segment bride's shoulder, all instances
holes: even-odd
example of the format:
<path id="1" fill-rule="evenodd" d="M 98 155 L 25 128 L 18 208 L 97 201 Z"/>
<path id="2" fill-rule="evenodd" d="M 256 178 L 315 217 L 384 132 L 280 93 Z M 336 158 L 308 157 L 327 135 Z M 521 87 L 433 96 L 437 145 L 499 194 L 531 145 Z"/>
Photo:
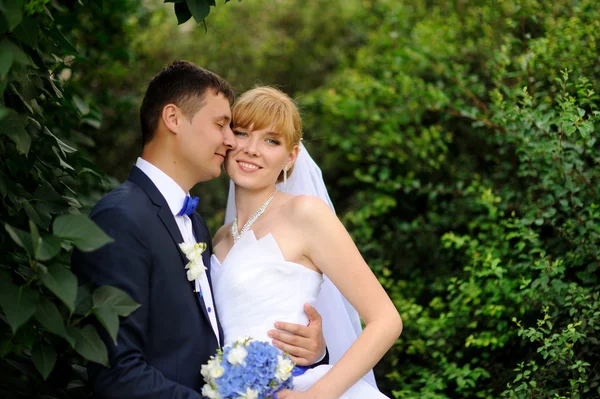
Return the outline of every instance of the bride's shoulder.
<path id="1" fill-rule="evenodd" d="M 227 223 L 218 229 L 212 241 L 213 242 L 213 246 L 215 247 L 222 241 L 227 238 L 227 237 L 230 233 L 231 227 L 231 223 Z"/>
<path id="2" fill-rule="evenodd" d="M 322 220 L 325 217 L 329 217 L 334 214 L 330 207 L 327 204 L 327 203 L 317 196 L 304 194 L 300 195 L 294 196 L 288 201 L 287 205 L 289 206 L 291 215 L 304 221 Z"/>

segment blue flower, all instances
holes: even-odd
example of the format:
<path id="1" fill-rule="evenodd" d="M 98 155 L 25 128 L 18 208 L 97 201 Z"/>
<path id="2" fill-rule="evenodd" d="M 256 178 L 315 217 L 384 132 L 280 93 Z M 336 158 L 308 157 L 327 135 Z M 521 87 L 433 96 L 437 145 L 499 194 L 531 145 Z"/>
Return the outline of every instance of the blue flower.
<path id="1" fill-rule="evenodd" d="M 281 382 L 277 377 L 278 365 L 281 357 L 289 361 L 288 356 L 267 342 L 255 341 L 249 338 L 242 338 L 218 351 L 214 358 L 217 366 L 222 367 L 223 373 L 213 373 L 203 372 L 205 382 L 215 389 L 222 399 L 228 399 L 237 398 L 250 392 L 258 394 L 258 399 L 271 399 L 275 392 L 284 389 L 293 389 L 292 376 Z M 221 375 L 214 379 L 213 375 Z M 210 364 L 213 369 L 215 364 Z"/>

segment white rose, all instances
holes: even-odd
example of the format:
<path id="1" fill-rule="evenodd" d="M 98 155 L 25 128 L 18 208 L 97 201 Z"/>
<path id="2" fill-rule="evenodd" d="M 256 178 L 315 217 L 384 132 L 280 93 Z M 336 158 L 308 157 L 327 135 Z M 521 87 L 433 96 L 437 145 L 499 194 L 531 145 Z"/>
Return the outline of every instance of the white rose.
<path id="1" fill-rule="evenodd" d="M 212 368 L 209 370 L 210 376 L 211 378 L 216 379 L 224 375 L 224 368 L 219 365 L 216 365 L 216 366 Z"/>
<path id="2" fill-rule="evenodd" d="M 186 265 L 186 269 L 188 269 L 187 273 L 187 277 L 189 281 L 193 281 L 203 276 L 203 274 L 207 269 L 202 262 L 202 260 L 199 261 L 191 262 Z"/>
<path id="3" fill-rule="evenodd" d="M 258 399 L 258 391 L 256 391 L 250 388 L 247 388 L 245 393 L 243 393 L 237 398 L 240 399 Z"/>
<path id="4" fill-rule="evenodd" d="M 191 251 L 187 253 L 186 254 L 187 258 L 191 261 L 193 262 L 198 260 L 202 261 L 202 254 L 204 250 L 204 248 L 200 247 L 196 244 Z"/>
<path id="5" fill-rule="evenodd" d="M 231 349 L 228 355 L 227 359 L 231 364 L 235 365 L 240 364 L 244 364 L 244 360 L 248 354 L 245 348 L 241 346 L 239 346 Z"/>
<path id="6" fill-rule="evenodd" d="M 194 250 L 195 243 L 189 243 L 183 242 L 185 243 L 180 243 L 179 246 L 183 253 L 187 255 L 189 253 Z"/>
<path id="7" fill-rule="evenodd" d="M 201 374 L 205 379 L 205 381 L 210 382 L 214 382 L 214 380 L 220 377 L 224 374 L 224 369 L 216 359 L 210 359 L 206 365 L 202 365 L 201 370 Z"/>
<path id="8" fill-rule="evenodd" d="M 280 382 L 288 379 L 291 375 L 292 370 L 294 366 L 293 362 L 289 359 L 282 356 L 278 356 L 278 362 L 276 370 L 275 376 Z"/>
<path id="9" fill-rule="evenodd" d="M 218 391 L 213 388 L 208 384 L 204 385 L 201 391 L 202 395 L 210 399 L 221 399 L 221 397 Z"/>
<path id="10" fill-rule="evenodd" d="M 201 374 L 206 382 L 213 382 L 210 376 L 209 368 L 208 365 L 202 365 L 201 368 Z"/>

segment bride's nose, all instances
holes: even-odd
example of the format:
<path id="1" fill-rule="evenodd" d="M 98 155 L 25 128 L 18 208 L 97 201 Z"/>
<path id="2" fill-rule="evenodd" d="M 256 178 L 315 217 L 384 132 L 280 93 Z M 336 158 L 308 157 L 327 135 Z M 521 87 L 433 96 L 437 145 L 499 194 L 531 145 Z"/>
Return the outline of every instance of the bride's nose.
<path id="1" fill-rule="evenodd" d="M 248 155 L 253 156 L 260 156 L 260 153 L 258 148 L 258 144 L 257 140 L 250 139 L 252 140 L 249 140 L 248 144 L 245 149 L 245 151 Z"/>

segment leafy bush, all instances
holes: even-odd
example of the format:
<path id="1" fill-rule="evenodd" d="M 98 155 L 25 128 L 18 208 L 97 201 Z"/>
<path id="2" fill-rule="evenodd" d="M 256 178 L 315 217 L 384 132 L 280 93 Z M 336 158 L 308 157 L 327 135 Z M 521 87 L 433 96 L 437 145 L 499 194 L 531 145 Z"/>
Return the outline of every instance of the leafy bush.
<path id="1" fill-rule="evenodd" d="M 314 142 L 338 209 L 350 209 L 343 218 L 364 254 L 397 305 L 405 321 L 404 334 L 376 370 L 381 387 L 399 398 L 590 398 L 599 396 L 598 344 L 600 308 L 597 270 L 600 265 L 598 190 L 600 152 L 597 141 L 598 109 L 598 23 L 600 15 L 594 1 L 557 1 L 549 8 L 542 2 L 473 2 L 449 2 L 432 6 L 428 2 L 374 1 L 371 39 L 357 51 L 356 60 L 345 65 L 326 85 L 303 99 L 307 129 Z"/>
<path id="2" fill-rule="evenodd" d="M 119 317 L 127 316 L 139 306 L 120 290 L 112 287 L 78 286 L 77 279 L 70 270 L 70 252 L 73 246 L 88 252 L 113 241 L 85 216 L 93 202 L 87 200 L 97 192 L 104 192 L 109 180 L 99 168 L 89 161 L 87 153 L 94 145 L 89 135 L 101 126 L 101 113 L 85 98 L 90 90 L 66 84 L 78 66 L 90 60 L 85 58 L 95 51 L 109 57 L 119 57 L 97 43 L 81 41 L 72 44 L 67 37 L 76 38 L 80 32 L 93 27 L 98 16 L 118 22 L 139 6 L 133 2 L 112 2 L 112 8 L 103 8 L 92 1 L 84 6 L 72 3 L 61 5 L 44 0 L 5 0 L 0 5 L 0 135 L 0 193 L 1 197 L 0 272 L 0 396 L 4 398 L 86 396 L 84 361 L 90 361 L 108 365 L 107 351 L 93 324 L 101 324 L 116 341 Z M 103 31 L 96 38 L 108 42 L 121 33 L 118 29 Z"/>

